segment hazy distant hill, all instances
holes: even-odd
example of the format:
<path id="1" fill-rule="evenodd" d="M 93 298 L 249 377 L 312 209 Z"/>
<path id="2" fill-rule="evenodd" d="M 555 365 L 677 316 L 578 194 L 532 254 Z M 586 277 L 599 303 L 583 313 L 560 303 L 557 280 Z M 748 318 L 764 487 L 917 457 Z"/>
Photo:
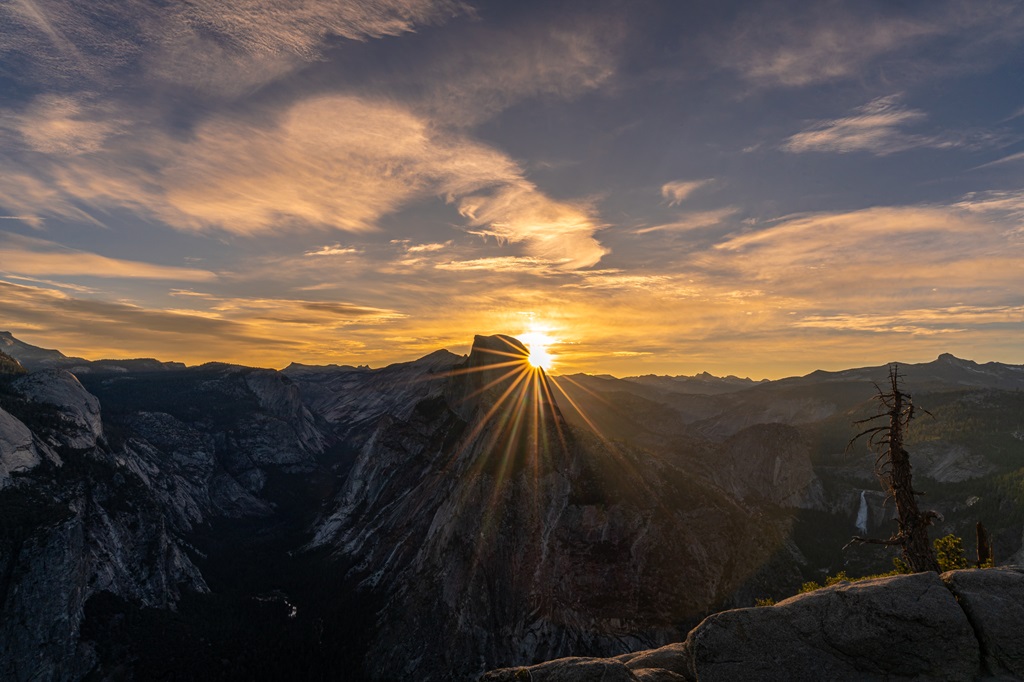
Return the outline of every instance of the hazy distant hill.
<path id="1" fill-rule="evenodd" d="M 646 385 L 669 392 L 679 393 L 713 395 L 723 393 L 728 393 L 749 388 L 768 380 L 755 381 L 748 378 L 741 378 L 731 375 L 720 378 L 705 372 L 693 376 L 670 376 L 648 375 L 633 377 L 625 377 L 624 380 Z"/>

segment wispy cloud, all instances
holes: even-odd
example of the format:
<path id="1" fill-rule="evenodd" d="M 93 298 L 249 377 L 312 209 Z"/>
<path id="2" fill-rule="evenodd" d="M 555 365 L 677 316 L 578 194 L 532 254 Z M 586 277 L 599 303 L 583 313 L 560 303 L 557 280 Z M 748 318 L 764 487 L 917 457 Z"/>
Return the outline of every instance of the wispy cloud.
<path id="1" fill-rule="evenodd" d="M 405 248 L 406 252 L 411 253 L 429 253 L 441 251 L 452 246 L 452 241 L 441 243 L 430 243 L 412 244 L 406 243 Z"/>
<path id="2" fill-rule="evenodd" d="M 976 167 L 972 170 L 978 170 L 1010 163 L 1014 163 L 1024 161 L 1024 152 L 1018 152 L 1006 156 L 991 162 L 986 163 Z"/>
<path id="3" fill-rule="evenodd" d="M 795 153 L 808 152 L 837 152 L 842 153 L 862 151 L 883 155 L 922 146 L 935 145 L 935 141 L 926 137 L 907 133 L 903 129 L 906 125 L 920 122 L 927 117 L 923 112 L 905 107 L 900 104 L 898 94 L 877 99 L 856 109 L 851 116 L 817 123 L 806 130 L 791 136 L 782 146 L 783 150 Z"/>
<path id="4" fill-rule="evenodd" d="M 131 304 L 96 300 L 74 296 L 58 291 L 0 281 L 0 314 L 12 328 L 29 327 L 47 335 L 57 335 L 68 340 L 61 349 L 70 354 L 82 354 L 91 358 L 139 356 L 128 349 L 143 347 L 167 357 L 190 355 L 194 358 L 217 359 L 217 355 L 229 353 L 232 346 L 266 344 L 268 351 L 295 346 L 289 339 L 263 336 L 246 324 L 218 318 L 148 309 Z M 202 353 L 182 353 L 183 349 L 200 348 Z"/>
<path id="5" fill-rule="evenodd" d="M 794 327 L 847 331 L 907 334 L 925 336 L 962 333 L 967 329 L 963 327 L 938 327 L 919 324 L 919 317 L 913 311 L 904 315 L 875 315 L 867 314 L 845 315 L 809 315 L 794 322 Z"/>
<path id="6" fill-rule="evenodd" d="M 483 271 L 500 273 L 521 272 L 540 274 L 553 270 L 559 263 L 531 257 L 503 256 L 501 257 L 491 257 L 457 261 L 455 260 L 436 263 L 434 267 L 440 270 L 461 271 Z"/>
<path id="7" fill-rule="evenodd" d="M 503 153 L 458 134 L 445 133 L 406 108 L 392 102 L 333 95 L 303 101 L 290 108 L 272 124 L 245 123 L 233 117 L 217 117 L 201 125 L 187 141 L 157 134 L 122 147 L 99 150 L 84 156 L 36 165 L 36 176 L 13 172 L 0 181 L 0 203 L 29 215 L 81 215 L 83 204 L 102 210 L 127 206 L 146 212 L 181 230 L 219 230 L 248 236 L 289 230 L 334 229 L 355 232 L 375 232 L 379 218 L 413 202 L 438 197 L 455 204 L 474 232 L 525 245 L 531 256 L 557 261 L 568 269 L 593 265 L 607 252 L 593 236 L 602 226 L 588 204 L 553 200 L 527 179 L 519 165 Z"/>
<path id="8" fill-rule="evenodd" d="M 948 29 L 931 18 L 880 16 L 859 10 L 855 12 L 834 3 L 822 3 L 812 8 L 803 5 L 798 15 L 780 18 L 774 6 L 762 7 L 746 14 L 725 51 L 724 61 L 750 82 L 759 86 L 799 87 L 837 79 L 854 77 L 879 57 L 899 51 L 914 43 L 943 33 Z"/>
<path id="9" fill-rule="evenodd" d="M 719 225 L 738 213 L 739 209 L 735 207 L 727 207 L 719 209 L 705 211 L 685 213 L 679 216 L 677 220 L 636 230 L 636 234 L 645 234 L 658 231 L 669 232 L 686 232 L 703 228 Z"/>
<path id="10" fill-rule="evenodd" d="M 329 329 L 335 329 L 353 324 L 377 324 L 399 319 L 406 316 L 398 311 L 346 302 L 282 298 L 216 297 L 209 300 L 213 303 L 209 309 L 223 317 L 242 320 L 256 320 Z"/>
<path id="11" fill-rule="evenodd" d="M 815 152 L 866 152 L 881 156 L 917 148 L 954 149 L 980 149 L 1003 144 L 1013 139 L 1004 133 L 981 129 L 933 132 L 928 134 L 911 132 L 907 129 L 924 123 L 928 116 L 924 112 L 907 107 L 900 102 L 901 95 L 888 95 L 874 100 L 856 109 L 847 117 L 816 122 L 807 129 L 788 138 L 780 148 L 791 153 Z"/>
<path id="12" fill-rule="evenodd" d="M 211 271 L 185 267 L 161 265 L 136 261 L 111 258 L 93 253 L 65 248 L 51 242 L 36 239 L 18 238 L 12 236 L 0 242 L 0 272 L 32 276 L 86 276 L 102 278 L 161 279 L 191 282 L 216 280 L 218 276 Z"/>
<path id="13" fill-rule="evenodd" d="M 1000 222 L 996 223 L 1006 225 L 1008 232 L 1020 235 L 1024 234 L 1024 229 L 1019 222 L 1024 219 L 1024 190 L 992 190 L 990 191 L 972 192 L 964 196 L 962 200 L 953 204 L 954 207 L 972 214 L 978 214 Z"/>
<path id="14" fill-rule="evenodd" d="M 958 0 L 939 0 L 925 5 L 881 5 L 869 6 L 859 3 L 823 2 L 812 5 L 785 2 L 758 4 L 741 16 L 729 40 L 712 48 L 724 65 L 740 74 L 751 86 L 795 88 L 836 81 L 856 79 L 881 82 L 915 82 L 924 75 L 955 74 L 1008 58 L 1009 47 L 1019 43 L 1024 27 L 1024 15 L 1018 3 L 995 0 L 983 2 L 962 2 Z"/>
<path id="15" fill-rule="evenodd" d="M 617 67 L 617 51 L 625 35 L 622 24 L 595 11 L 593 16 L 563 15 L 552 21 L 546 17 L 533 20 L 526 25 L 504 26 L 501 30 L 482 22 L 466 33 L 458 50 L 447 49 L 437 52 L 404 76 L 425 91 L 416 107 L 432 119 L 462 126 L 476 124 L 521 101 L 538 97 L 572 99 L 584 93 L 611 86 Z"/>
<path id="16" fill-rule="evenodd" d="M 981 326 L 994 325 L 1024 325 L 1024 306 L 970 306 L 962 305 L 933 308 L 904 310 L 891 314 L 858 313 L 854 314 L 810 315 L 801 318 L 793 324 L 798 327 L 859 331 L 879 333 L 895 333 L 928 336 L 947 334 L 964 334 Z"/>
<path id="17" fill-rule="evenodd" d="M 1009 292 L 1024 286 L 1024 271 L 1012 264 L 1024 257 L 1024 243 L 1007 228 L 1007 223 L 978 215 L 962 205 L 934 206 L 879 207 L 846 213 L 813 214 L 786 220 L 769 228 L 730 237 L 715 247 L 720 258 L 709 261 L 725 275 L 760 284 L 780 293 L 841 301 L 857 301 L 857 305 L 876 308 L 900 299 L 933 302 L 944 297 L 973 303 L 972 297 L 993 287 Z"/>
<path id="18" fill-rule="evenodd" d="M 58 281 L 18 275 L 8 274 L 4 278 L 15 283 L 24 282 L 32 284 L 41 284 L 46 287 L 83 294 L 96 294 L 100 293 L 97 289 L 77 284 Z"/>
<path id="19" fill-rule="evenodd" d="M 584 268 L 596 264 L 608 252 L 593 235 L 604 225 L 597 222 L 591 209 L 584 204 L 555 201 L 540 193 L 532 183 L 522 180 L 517 182 L 510 182 L 487 194 L 470 195 L 459 202 L 459 211 L 479 233 L 512 242 L 524 242 L 531 255 L 543 260 L 551 261 L 566 269 Z"/>
<path id="20" fill-rule="evenodd" d="M 353 255 L 359 253 L 359 250 L 353 247 L 348 247 L 342 246 L 339 242 L 332 245 L 326 245 L 316 249 L 306 251 L 303 255 L 312 257 L 323 256 Z"/>
<path id="21" fill-rule="evenodd" d="M 678 180 L 669 182 L 664 184 L 661 189 L 662 196 L 669 201 L 669 206 L 676 206 L 680 204 L 698 189 L 707 185 L 713 181 L 713 179 L 703 179 L 690 181 Z"/>
<path id="22" fill-rule="evenodd" d="M 43 225 L 45 216 L 57 216 L 95 224 L 99 221 L 77 206 L 69 196 L 59 188 L 48 173 L 48 163 L 41 168 L 26 169 L 17 159 L 0 157 L 0 205 L 20 214 L 11 218 L 23 220 L 37 229 Z"/>
<path id="23" fill-rule="evenodd" d="M 83 79 L 98 85 L 108 83 L 119 70 L 132 66 L 163 80 L 225 94 L 245 92 L 320 56 L 322 44 L 331 37 L 363 40 L 407 33 L 422 25 L 441 22 L 470 10 L 457 0 L 376 0 L 372 2 L 333 2 L 313 0 L 298 5 L 277 0 L 211 0 L 156 6 L 141 0 L 98 0 L 85 4 L 71 0 L 18 0 L 1 5 L 0 53 L 28 61 L 33 77 L 44 82 L 74 83 Z"/>
<path id="24" fill-rule="evenodd" d="M 21 111 L 0 113 L 0 126 L 16 134 L 17 138 L 31 150 L 48 154 L 71 155 L 93 152 L 100 148 L 106 139 L 117 132 L 121 124 L 107 107 L 88 102 L 88 98 L 65 95 L 45 94 L 39 96 Z"/>
<path id="25" fill-rule="evenodd" d="M 562 288 L 619 290 L 626 291 L 651 291 L 670 286 L 676 296 L 684 297 L 694 294 L 693 287 L 670 275 L 664 274 L 639 274 L 618 270 L 599 270 L 583 272 L 578 279 L 563 284 Z"/>
<path id="26" fill-rule="evenodd" d="M 0 280 L 0 317 L 11 330 L 31 330 L 41 341 L 56 336 L 65 340 L 58 346 L 66 353 L 90 358 L 154 356 L 193 363 L 230 359 L 261 366 L 286 364 L 295 359 L 335 361 L 347 354 L 365 353 L 367 340 L 395 334 L 391 327 L 407 317 L 396 310 L 342 301 L 287 298 L 232 297 L 180 290 L 171 293 L 182 298 L 183 307 L 156 308 L 125 301 L 112 302 L 52 289 Z M 361 334 L 361 338 L 348 338 L 354 334 Z"/>

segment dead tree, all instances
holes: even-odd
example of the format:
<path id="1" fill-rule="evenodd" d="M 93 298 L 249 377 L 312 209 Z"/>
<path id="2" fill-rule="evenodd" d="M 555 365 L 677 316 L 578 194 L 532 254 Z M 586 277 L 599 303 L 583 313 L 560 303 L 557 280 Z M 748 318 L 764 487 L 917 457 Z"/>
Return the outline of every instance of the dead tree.
<path id="1" fill-rule="evenodd" d="M 868 444 L 878 452 L 874 468 L 884 491 L 895 502 L 898 526 L 896 533 L 886 540 L 854 536 L 849 544 L 864 543 L 901 546 L 905 562 L 913 572 L 940 571 L 928 535 L 928 527 L 939 514 L 932 511 L 920 512 L 916 497 L 922 494 L 913 489 L 909 455 L 903 446 L 905 429 L 916 414 L 911 396 L 900 389 L 900 377 L 897 366 L 893 363 L 889 369 L 889 391 L 885 392 L 876 384 L 877 394 L 876 399 L 885 411 L 854 423 L 864 425 L 888 417 L 888 424 L 869 427 L 851 439 L 849 446 L 862 437 L 867 436 Z"/>

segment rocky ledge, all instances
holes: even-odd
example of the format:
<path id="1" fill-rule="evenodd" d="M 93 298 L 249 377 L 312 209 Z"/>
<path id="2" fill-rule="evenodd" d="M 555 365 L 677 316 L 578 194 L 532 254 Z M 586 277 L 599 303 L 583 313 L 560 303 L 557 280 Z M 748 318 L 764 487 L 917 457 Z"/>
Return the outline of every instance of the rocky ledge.
<path id="1" fill-rule="evenodd" d="M 568 682 L 598 680 L 605 682 L 733 681 L 758 680 L 933 680 L 1024 679 L 1024 567 L 1005 567 L 996 569 L 951 571 L 943 574 L 923 573 L 839 584 L 788 599 L 770 607 L 736 609 L 711 615 L 690 632 L 685 641 L 656 649 L 625 654 L 612 658 L 564 658 L 533 666 L 495 670 L 483 675 L 482 682 Z"/>

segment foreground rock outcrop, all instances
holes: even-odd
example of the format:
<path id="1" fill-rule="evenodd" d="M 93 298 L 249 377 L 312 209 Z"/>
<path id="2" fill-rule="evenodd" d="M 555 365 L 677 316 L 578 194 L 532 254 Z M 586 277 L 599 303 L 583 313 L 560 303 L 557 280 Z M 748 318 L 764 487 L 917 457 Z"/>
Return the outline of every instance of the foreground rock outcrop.
<path id="1" fill-rule="evenodd" d="M 713 682 L 775 679 L 798 680 L 930 680 L 1021 679 L 1024 669 L 1024 568 L 1009 567 L 1000 569 L 951 571 L 942 575 L 924 573 L 839 584 L 785 600 L 772 607 L 737 609 L 713 614 L 691 631 L 684 642 L 610 658 L 566 658 L 528 667 L 495 670 L 483 676 L 485 682 L 570 682 L 590 680 L 620 680 Z"/>

